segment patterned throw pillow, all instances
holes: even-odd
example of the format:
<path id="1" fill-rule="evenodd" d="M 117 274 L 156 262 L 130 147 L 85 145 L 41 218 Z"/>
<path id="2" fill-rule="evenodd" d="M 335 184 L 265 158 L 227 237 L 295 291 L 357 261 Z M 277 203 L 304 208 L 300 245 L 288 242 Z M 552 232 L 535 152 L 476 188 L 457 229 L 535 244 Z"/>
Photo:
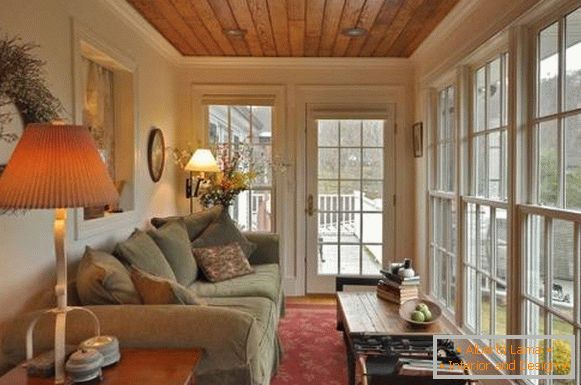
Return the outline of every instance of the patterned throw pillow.
<path id="1" fill-rule="evenodd" d="M 204 273 L 207 279 L 211 282 L 218 282 L 253 273 L 254 269 L 250 265 L 240 245 L 236 242 L 220 246 L 214 246 L 203 248 L 194 248 L 193 252 L 199 266 Z"/>
<path id="2" fill-rule="evenodd" d="M 131 278 L 145 305 L 173 304 L 194 305 L 206 305 L 207 303 L 204 299 L 199 297 L 191 290 L 174 281 L 152 275 L 131 265 Z"/>

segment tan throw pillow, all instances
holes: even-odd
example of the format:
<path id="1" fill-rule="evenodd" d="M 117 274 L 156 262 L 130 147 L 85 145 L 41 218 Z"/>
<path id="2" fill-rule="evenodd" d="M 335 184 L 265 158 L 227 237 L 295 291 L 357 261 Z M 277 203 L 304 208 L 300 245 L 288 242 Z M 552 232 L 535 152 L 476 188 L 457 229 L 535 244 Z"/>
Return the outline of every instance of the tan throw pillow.
<path id="1" fill-rule="evenodd" d="M 174 281 L 152 275 L 133 266 L 131 268 L 131 278 L 144 303 L 148 305 L 173 304 L 196 305 L 205 305 L 208 303 L 205 300 L 199 297 L 191 290 Z"/>
<path id="2" fill-rule="evenodd" d="M 203 248 L 194 248 L 193 253 L 199 266 L 208 280 L 212 282 L 218 282 L 237 277 L 253 273 L 254 269 L 250 265 L 241 246 L 235 242 L 226 245 Z"/>

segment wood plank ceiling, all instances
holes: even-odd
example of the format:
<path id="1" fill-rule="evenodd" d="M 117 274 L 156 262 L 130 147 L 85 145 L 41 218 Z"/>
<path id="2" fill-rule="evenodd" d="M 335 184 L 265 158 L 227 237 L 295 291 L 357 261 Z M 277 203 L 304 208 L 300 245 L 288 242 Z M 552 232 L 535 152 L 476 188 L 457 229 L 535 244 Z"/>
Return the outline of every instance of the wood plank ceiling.
<path id="1" fill-rule="evenodd" d="M 409 57 L 414 51 L 456 4 L 459 0 L 126 0 L 184 56 L 211 56 L 346 57 Z M 366 32 L 362 37 L 347 37 L 343 31 L 350 28 L 363 28 Z M 241 36 L 229 35 L 228 31 L 233 34 L 242 32 Z"/>

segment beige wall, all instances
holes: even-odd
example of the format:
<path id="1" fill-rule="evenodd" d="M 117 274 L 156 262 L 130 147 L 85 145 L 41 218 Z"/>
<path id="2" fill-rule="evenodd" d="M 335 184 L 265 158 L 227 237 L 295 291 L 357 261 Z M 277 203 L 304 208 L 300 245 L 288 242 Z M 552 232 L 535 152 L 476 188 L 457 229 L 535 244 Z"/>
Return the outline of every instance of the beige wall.
<path id="1" fill-rule="evenodd" d="M 304 141 L 299 131 L 305 129 L 304 104 L 300 106 L 299 93 L 304 98 L 309 98 L 304 94 L 305 85 L 326 89 L 324 93 L 332 100 L 334 95 L 333 86 L 346 86 L 355 90 L 360 86 L 371 85 L 402 90 L 402 103 L 396 107 L 396 115 L 400 124 L 396 138 L 396 192 L 398 199 L 396 210 L 396 247 L 395 254 L 398 259 L 414 256 L 414 161 L 412 147 L 411 125 L 413 118 L 413 70 L 408 60 L 368 61 L 364 59 L 332 62 L 317 60 L 281 60 L 274 62 L 270 60 L 218 60 L 211 64 L 206 59 L 180 67 L 179 81 L 180 87 L 179 107 L 180 141 L 184 143 L 190 142 L 200 146 L 205 135 L 204 128 L 193 126 L 192 106 L 196 101 L 192 100 L 191 91 L 192 84 L 257 84 L 282 86 L 285 90 L 286 106 L 286 124 L 283 130 L 292 132 L 285 146 L 288 150 L 288 158 L 293 165 L 290 172 L 294 177 L 289 186 L 291 199 L 284 203 L 292 206 L 285 219 L 294 229 L 287 228 L 285 237 L 292 238 L 292 244 L 284 249 L 286 294 L 304 294 L 304 258 L 305 254 L 304 237 L 300 237 L 304 230 L 304 176 L 300 167 L 304 164 Z M 178 189 L 178 205 L 182 213 L 187 211 L 187 203 L 181 192 L 183 181 Z M 347 103 L 356 101 L 347 97 L 342 102 Z M 326 98 L 318 96 L 318 102 L 323 102 Z"/>
<path id="2" fill-rule="evenodd" d="M 72 36 L 72 19 L 93 31 L 95 35 L 105 43 L 136 62 L 138 66 L 137 105 L 138 113 L 136 151 L 138 151 L 136 197 L 137 220 L 118 230 L 104 232 L 98 236 L 79 241 L 73 241 L 73 220 L 69 220 L 69 258 L 74 266 L 86 244 L 97 247 L 110 247 L 115 241 L 128 235 L 134 227 L 142 227 L 152 215 L 171 214 L 175 212 L 174 186 L 174 169 L 171 164 L 166 169 L 162 180 L 156 184 L 152 183 L 147 171 L 146 152 L 147 135 L 152 125 L 163 128 L 167 145 L 173 143 L 176 124 L 176 94 L 175 68 L 135 32 L 131 29 L 102 2 L 85 0 L 0 0 L 0 35 L 17 36 L 41 46 L 33 53 L 46 62 L 46 77 L 50 89 L 62 102 L 67 112 L 66 119 L 72 121 L 73 105 Z M 48 211 L 35 211 L 22 215 L 0 216 L 0 338 L 7 321 L 19 312 L 45 305 L 47 300 L 52 298 L 52 287 L 55 277 L 54 254 L 52 240 L 52 213 Z M 70 210 L 69 219 L 74 216 Z M 123 155 L 132 157 L 132 153 Z"/>

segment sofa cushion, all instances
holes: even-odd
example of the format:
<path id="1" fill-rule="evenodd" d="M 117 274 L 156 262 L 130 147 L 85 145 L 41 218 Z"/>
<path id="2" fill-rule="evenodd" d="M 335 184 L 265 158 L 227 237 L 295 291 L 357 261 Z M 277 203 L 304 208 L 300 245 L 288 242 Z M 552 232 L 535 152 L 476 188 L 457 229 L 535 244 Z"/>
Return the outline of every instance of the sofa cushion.
<path id="1" fill-rule="evenodd" d="M 225 297 L 221 298 L 207 298 L 208 305 L 211 306 L 236 310 L 249 314 L 257 321 L 258 331 L 261 338 L 257 347 L 259 353 L 264 343 L 273 343 L 274 337 L 278 324 L 278 318 L 277 309 L 274 303 L 270 299 L 255 297 L 246 297 L 242 298 L 234 297 Z M 257 356 L 254 354 L 249 354 L 249 356 Z"/>
<path id="2" fill-rule="evenodd" d="M 129 239 L 118 244 L 115 253 L 129 264 L 134 266 L 146 272 L 156 276 L 176 281 L 175 275 L 163 253 L 152 238 L 146 233 L 140 230 L 136 229 Z"/>
<path id="3" fill-rule="evenodd" d="M 213 246 L 221 246 L 237 242 L 244 252 L 247 259 L 256 248 L 255 244 L 248 241 L 246 237 L 239 231 L 237 227 L 228 214 L 227 210 L 223 210 L 220 214 L 192 243 L 192 248 L 205 248 Z"/>
<path id="4" fill-rule="evenodd" d="M 132 304 L 142 304 L 141 299 L 131 279 L 129 272 L 123 264 L 115 257 L 103 251 L 93 250 L 88 246 L 78 268 L 76 282 L 77 292 L 82 305 Z"/>
<path id="5" fill-rule="evenodd" d="M 266 298 L 277 304 L 280 300 L 280 293 L 281 287 L 279 266 L 275 264 L 266 264 L 264 265 L 257 265 L 253 266 L 255 273 L 250 275 L 243 276 L 220 282 L 212 283 L 202 279 L 198 280 L 191 286 L 200 297 L 259 297 Z"/>
<path id="6" fill-rule="evenodd" d="M 171 221 L 179 220 L 183 220 L 187 230 L 190 241 L 192 241 L 200 235 L 221 213 L 223 209 L 221 206 L 217 206 L 185 216 L 174 216 L 162 218 L 152 218 L 151 223 L 154 227 L 159 228 Z"/>
<path id="7" fill-rule="evenodd" d="M 182 285 L 187 286 L 194 282 L 198 275 L 198 268 L 192 252 L 185 224 L 182 220 L 170 221 L 157 230 L 155 229 L 148 231 L 148 233 L 163 253 L 174 273 L 178 283 Z"/>
<path id="8" fill-rule="evenodd" d="M 142 299 L 144 304 L 149 305 L 179 304 L 188 305 L 205 305 L 206 301 L 198 297 L 193 290 L 185 287 L 174 281 L 154 276 L 135 267 L 131 267 L 131 278 Z"/>
<path id="9" fill-rule="evenodd" d="M 250 265 L 242 249 L 238 243 L 235 242 L 230 244 L 222 246 L 215 246 L 204 248 L 196 248 L 192 249 L 196 260 L 208 281 L 213 282 L 219 282 L 253 273 L 254 271 Z"/>

